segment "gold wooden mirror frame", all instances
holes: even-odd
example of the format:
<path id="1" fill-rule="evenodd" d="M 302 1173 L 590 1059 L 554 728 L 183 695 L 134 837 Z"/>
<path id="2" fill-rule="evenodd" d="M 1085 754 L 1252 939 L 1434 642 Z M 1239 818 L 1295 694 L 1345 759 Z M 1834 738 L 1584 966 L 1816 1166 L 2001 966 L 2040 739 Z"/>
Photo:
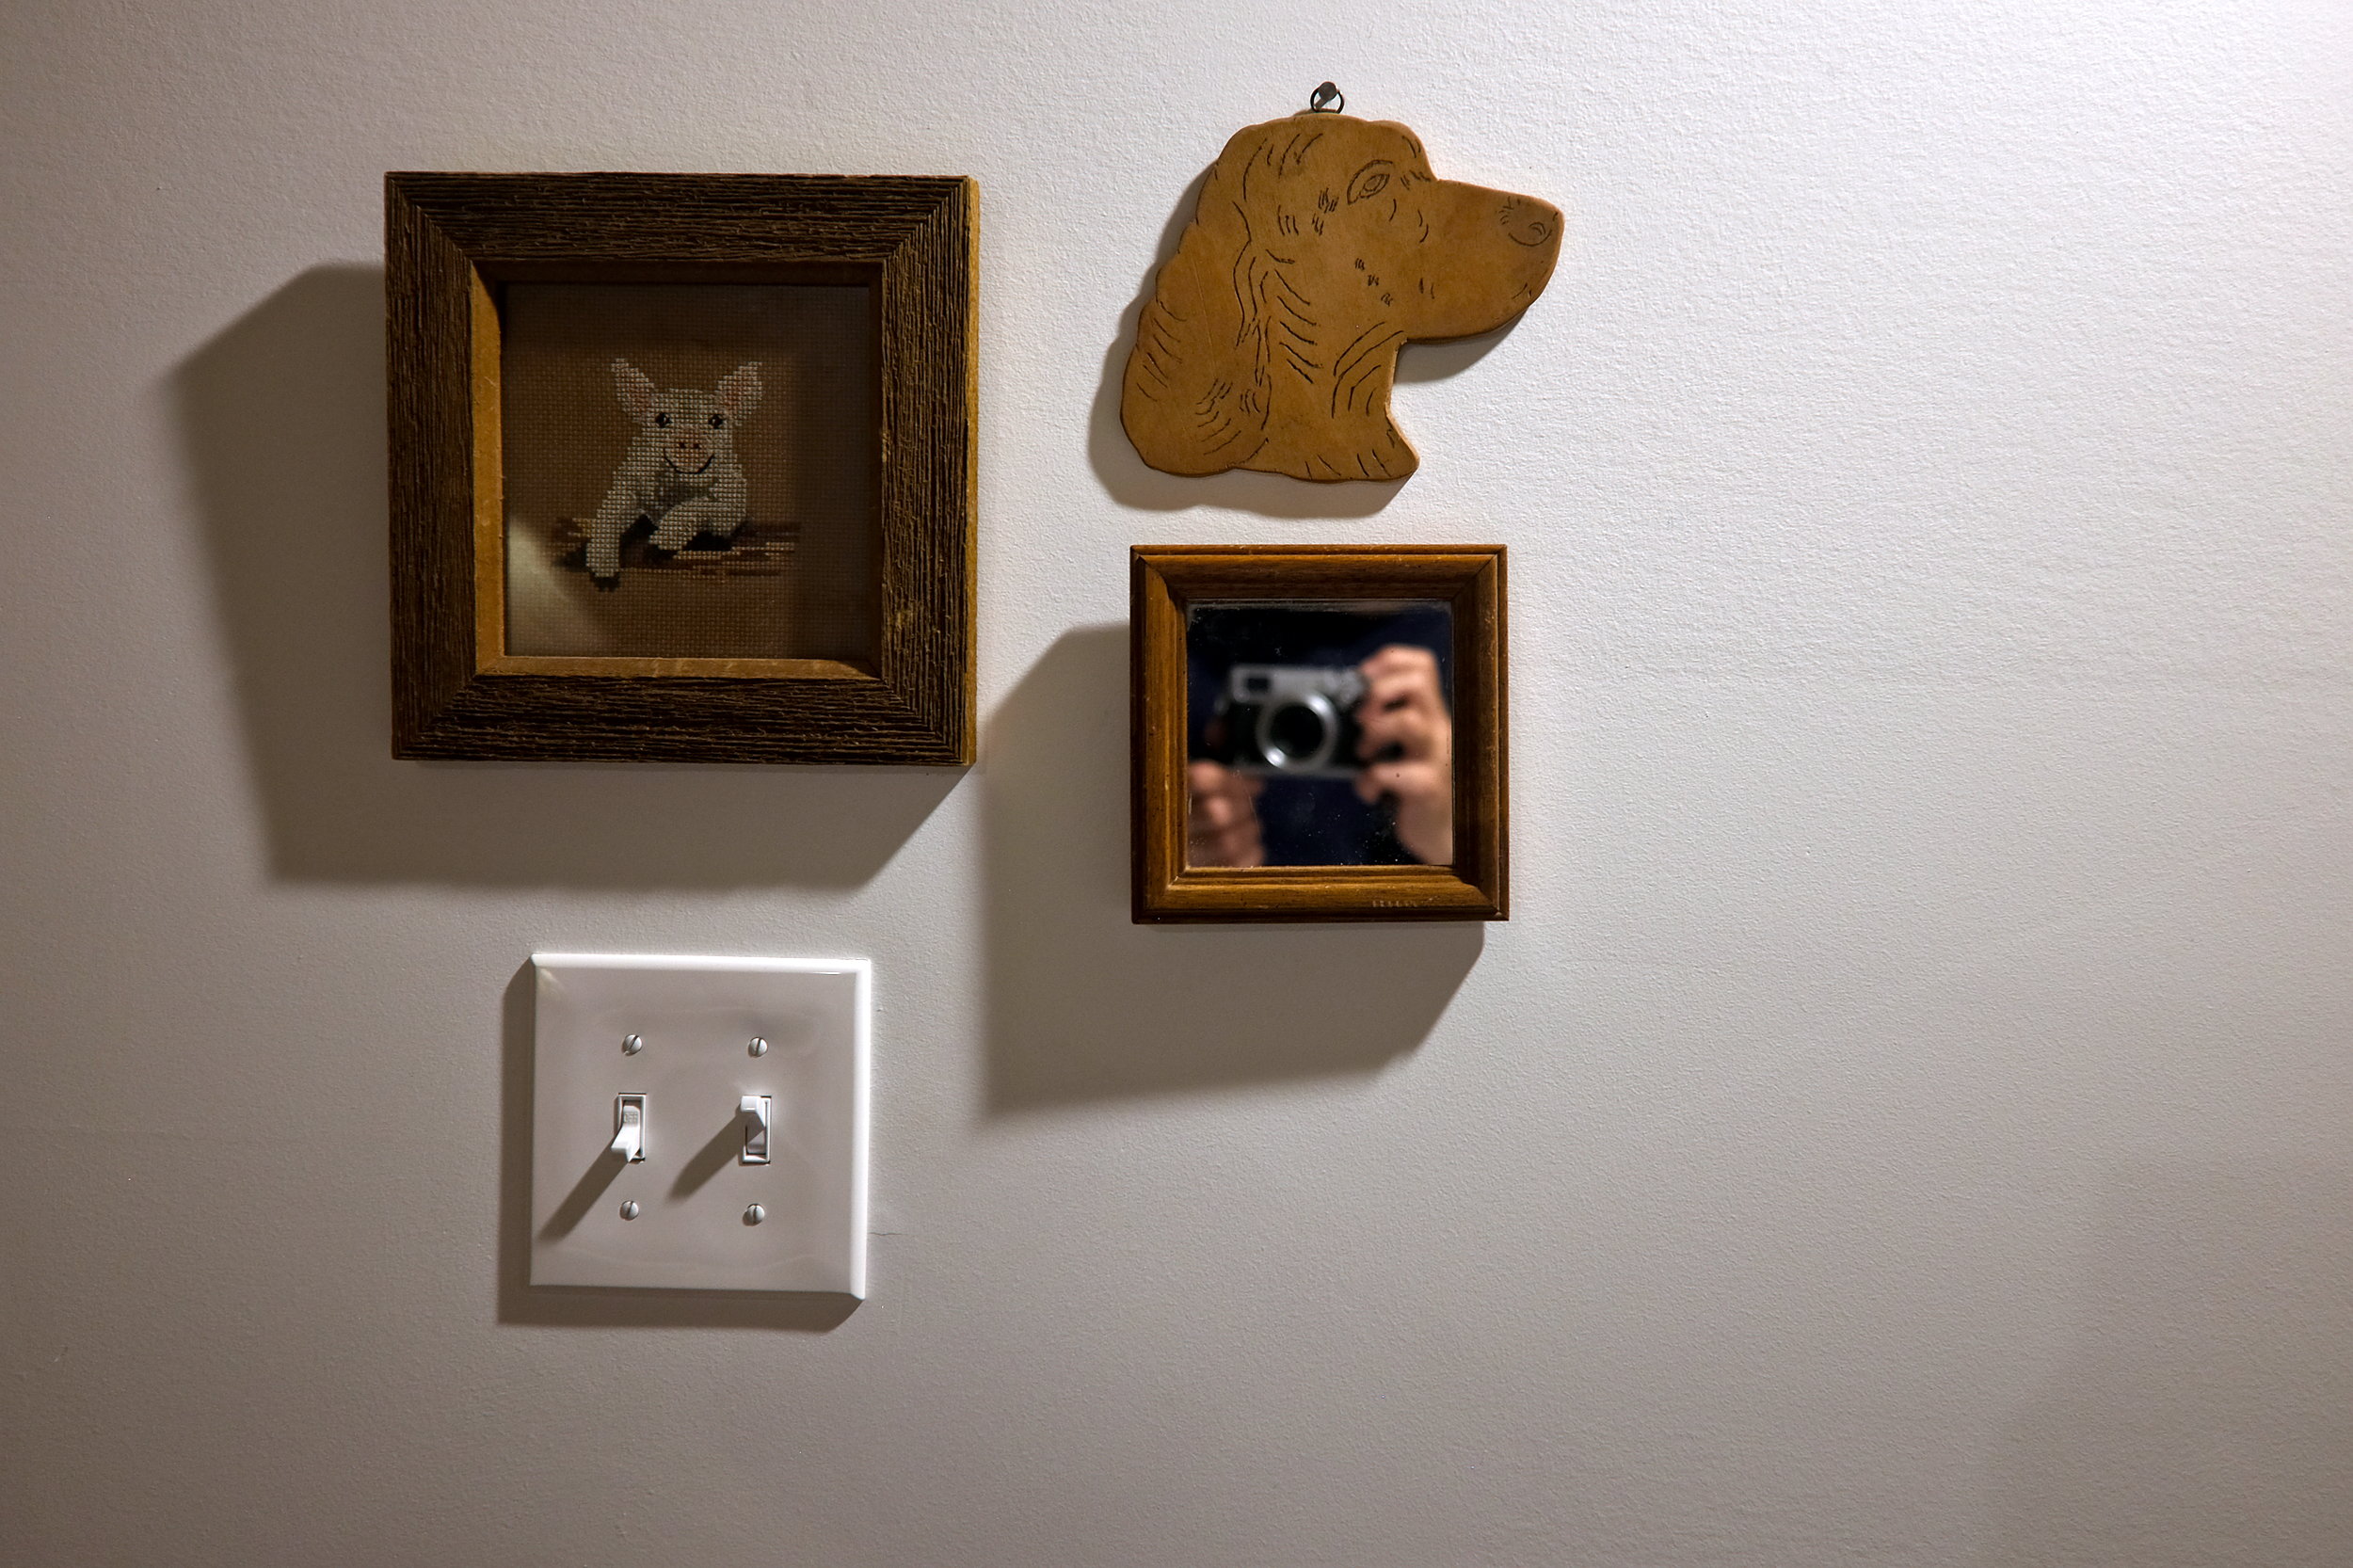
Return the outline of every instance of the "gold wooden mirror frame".
<path id="1" fill-rule="evenodd" d="M 1137 922 L 1506 920 L 1505 550 L 1500 546 L 1138 546 L 1131 551 L 1132 916 Z M 1444 601 L 1452 617 L 1454 800 L 1453 860 L 1447 866 L 1193 867 L 1187 864 L 1188 763 L 1187 616 L 1196 602 L 1399 600 Z"/>

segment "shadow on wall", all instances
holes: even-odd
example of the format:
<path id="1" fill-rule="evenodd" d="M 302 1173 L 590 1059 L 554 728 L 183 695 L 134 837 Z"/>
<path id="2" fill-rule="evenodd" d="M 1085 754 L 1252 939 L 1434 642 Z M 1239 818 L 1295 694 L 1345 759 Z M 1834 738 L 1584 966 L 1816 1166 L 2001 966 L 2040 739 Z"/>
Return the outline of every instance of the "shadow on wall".
<path id="1" fill-rule="evenodd" d="M 989 1111 L 998 1114 L 1061 1103 L 1319 1076 L 1369 1073 L 1419 1046 L 1481 952 L 1484 928 L 1472 923 L 1140 927 L 1130 921 L 1128 783 L 1128 639 L 1125 626 L 1080 628 L 1058 640 L 992 715 L 984 735 L 984 813 Z"/>
<path id="2" fill-rule="evenodd" d="M 1108 492 L 1123 505 L 1157 512 L 1213 505 L 1291 519 L 1362 518 L 1382 512 L 1409 480 L 1310 482 L 1281 474 L 1237 470 L 1196 478 L 1165 473 L 1146 466 L 1127 436 L 1120 415 L 1124 379 L 1142 312 L 1152 297 L 1160 270 L 1173 259 L 1210 171 L 1207 168 L 1185 188 L 1162 232 L 1155 254 L 1106 354 L 1103 373 L 1089 420 L 1088 447 L 1090 464 Z M 1447 379 L 1477 363 L 1514 329 L 1516 319 L 1493 332 L 1443 343 L 1407 344 L 1401 352 L 1395 379 L 1399 385 Z M 1409 423 L 1401 417 L 1400 424 L 1413 440 Z"/>
<path id="3" fill-rule="evenodd" d="M 526 962 L 510 980 L 503 998 L 501 1098 L 502 1133 L 498 1188 L 497 1319 L 502 1323 L 556 1327 L 648 1327 L 744 1328 L 820 1333 L 838 1327 L 861 1304 L 854 1298 L 831 1293 L 715 1291 L 530 1286 L 529 1282 L 532 1179 L 534 971 Z"/>
<path id="4" fill-rule="evenodd" d="M 2168 1166 L 2134 1172 L 2117 1183 L 2095 1244 L 2099 1253 L 2077 1357 L 2012 1427 L 1993 1466 L 1996 1544 L 1984 1560 L 1992 1568 L 2331 1568 L 2353 1555 L 2353 1172 L 2285 1165 L 2256 1169 Z"/>
<path id="5" fill-rule="evenodd" d="M 960 770 L 568 763 L 409 762 L 391 758 L 383 272 L 375 266 L 320 266 L 298 277 L 186 360 L 170 387 L 214 559 L 220 619 L 236 664 L 249 754 L 275 875 L 288 880 L 621 888 L 862 885 L 884 866 L 962 777 Z"/>

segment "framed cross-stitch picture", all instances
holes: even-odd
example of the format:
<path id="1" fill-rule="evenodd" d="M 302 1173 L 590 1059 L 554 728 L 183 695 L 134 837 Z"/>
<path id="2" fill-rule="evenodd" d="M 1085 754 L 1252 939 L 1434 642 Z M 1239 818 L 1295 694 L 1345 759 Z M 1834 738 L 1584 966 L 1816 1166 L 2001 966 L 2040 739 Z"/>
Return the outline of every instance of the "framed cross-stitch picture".
<path id="1" fill-rule="evenodd" d="M 391 173 L 386 182 L 395 756 L 403 757 L 961 764 L 973 750 L 975 185 L 965 178 L 685 175 Z"/>

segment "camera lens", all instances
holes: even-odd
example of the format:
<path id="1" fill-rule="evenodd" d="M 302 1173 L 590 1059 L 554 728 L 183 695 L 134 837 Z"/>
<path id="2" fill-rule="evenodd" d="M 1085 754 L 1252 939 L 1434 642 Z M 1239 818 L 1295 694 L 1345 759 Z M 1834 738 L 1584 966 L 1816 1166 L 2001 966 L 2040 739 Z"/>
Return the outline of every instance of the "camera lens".
<path id="1" fill-rule="evenodd" d="M 1330 744 L 1330 731 L 1325 716 L 1304 703 L 1289 702 L 1271 710 L 1262 731 L 1271 761 L 1279 766 L 1295 765 L 1303 760 L 1315 758 Z"/>

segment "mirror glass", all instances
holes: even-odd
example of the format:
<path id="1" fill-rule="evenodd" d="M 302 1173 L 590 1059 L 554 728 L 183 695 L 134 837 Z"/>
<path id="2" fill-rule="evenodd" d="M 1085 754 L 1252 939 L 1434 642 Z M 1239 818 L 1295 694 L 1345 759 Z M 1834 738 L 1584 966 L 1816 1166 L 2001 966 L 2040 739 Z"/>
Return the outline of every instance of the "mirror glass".
<path id="1" fill-rule="evenodd" d="M 1195 867 L 1450 865 L 1455 771 L 1452 751 L 1452 612 L 1443 600 L 1259 600 L 1193 603 L 1187 608 L 1189 865 Z"/>

